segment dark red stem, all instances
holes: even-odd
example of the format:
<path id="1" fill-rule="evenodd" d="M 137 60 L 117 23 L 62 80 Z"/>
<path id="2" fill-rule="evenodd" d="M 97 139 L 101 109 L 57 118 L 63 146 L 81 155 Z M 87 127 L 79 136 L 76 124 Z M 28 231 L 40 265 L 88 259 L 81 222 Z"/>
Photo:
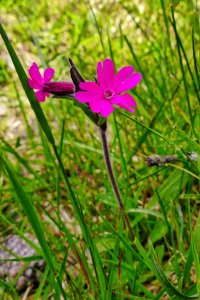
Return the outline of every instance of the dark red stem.
<path id="1" fill-rule="evenodd" d="M 124 225 L 128 227 L 131 237 L 134 238 L 133 230 L 132 230 L 128 217 L 125 213 L 124 211 L 124 207 L 119 191 L 116 180 L 115 179 L 111 163 L 108 146 L 107 142 L 106 131 L 101 128 L 99 128 L 101 136 L 102 144 L 104 155 L 106 165 L 107 169 L 111 184 L 113 188 L 114 193 L 120 209 L 120 211 L 123 217 L 124 223 Z"/>

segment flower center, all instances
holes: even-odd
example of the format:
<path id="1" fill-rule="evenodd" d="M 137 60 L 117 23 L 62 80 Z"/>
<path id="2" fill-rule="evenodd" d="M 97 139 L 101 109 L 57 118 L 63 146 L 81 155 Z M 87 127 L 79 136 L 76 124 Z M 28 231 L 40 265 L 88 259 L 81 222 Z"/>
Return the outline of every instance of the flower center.
<path id="1" fill-rule="evenodd" d="M 111 99 L 114 95 L 114 91 L 108 89 L 104 91 L 104 95 L 106 99 Z"/>

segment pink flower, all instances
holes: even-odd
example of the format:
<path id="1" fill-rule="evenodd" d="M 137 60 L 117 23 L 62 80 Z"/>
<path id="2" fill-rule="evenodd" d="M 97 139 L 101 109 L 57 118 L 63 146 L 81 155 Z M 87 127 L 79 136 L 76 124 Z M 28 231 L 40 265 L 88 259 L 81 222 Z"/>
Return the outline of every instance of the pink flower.
<path id="1" fill-rule="evenodd" d="M 33 63 L 29 70 L 28 70 L 31 77 L 31 78 L 28 79 L 29 86 L 33 89 L 35 89 L 39 91 L 35 92 L 37 98 L 39 102 L 44 102 L 46 97 L 49 97 L 51 93 L 52 94 L 56 96 L 62 96 L 72 94 L 74 94 L 75 85 L 71 82 L 50 82 L 55 72 L 53 68 L 47 68 L 44 72 L 44 76 L 42 76 L 36 63 Z"/>
<path id="2" fill-rule="evenodd" d="M 35 94 L 39 102 L 44 102 L 46 97 L 50 97 L 50 93 L 46 91 L 43 90 L 46 84 L 50 83 L 51 79 L 52 79 L 55 72 L 54 69 L 50 68 L 45 69 L 44 74 L 44 76 L 42 76 L 36 63 L 33 63 L 31 67 L 30 67 L 28 71 L 30 75 L 31 78 L 28 78 L 28 82 L 30 87 L 31 88 L 38 91 L 35 92 Z"/>
<path id="3" fill-rule="evenodd" d="M 112 59 L 106 59 L 102 62 L 97 62 L 97 83 L 93 82 L 82 82 L 79 86 L 81 90 L 75 93 L 74 97 L 79 101 L 83 103 L 88 103 L 91 110 L 96 113 L 100 113 L 100 115 L 104 117 L 108 117 L 114 110 L 113 104 L 125 109 L 131 112 L 134 112 L 133 107 L 137 106 L 135 101 L 133 97 L 126 92 L 126 91 L 135 87 L 139 83 L 143 76 L 139 73 L 134 73 L 134 68 L 131 66 L 124 66 L 116 75 L 115 72 L 114 65 Z"/>

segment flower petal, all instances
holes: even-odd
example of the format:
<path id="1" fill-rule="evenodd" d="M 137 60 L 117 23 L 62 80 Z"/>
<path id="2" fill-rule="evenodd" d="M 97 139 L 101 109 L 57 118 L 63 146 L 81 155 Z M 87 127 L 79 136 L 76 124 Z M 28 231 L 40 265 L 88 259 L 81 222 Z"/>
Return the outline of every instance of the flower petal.
<path id="1" fill-rule="evenodd" d="M 33 80 L 29 78 L 28 79 L 28 83 L 30 87 L 30 88 L 35 89 L 40 89 L 44 86 L 40 84 L 39 84 Z"/>
<path id="2" fill-rule="evenodd" d="M 137 106 L 136 102 L 132 96 L 128 94 L 124 94 L 122 95 L 118 95 L 113 98 L 111 102 L 112 102 L 112 103 L 132 112 L 134 112 L 134 110 L 130 107 L 133 106 L 131 107 L 135 107 Z"/>
<path id="3" fill-rule="evenodd" d="M 112 104 L 121 105 L 119 104 L 130 106 L 137 107 L 136 101 L 135 100 L 131 95 L 126 93 L 127 94 L 118 95 L 114 97 L 111 101 Z"/>
<path id="4" fill-rule="evenodd" d="M 107 58 L 103 62 L 103 70 L 104 80 L 107 87 L 109 87 L 112 80 L 114 76 L 115 69 L 114 64 L 112 60 Z"/>
<path id="5" fill-rule="evenodd" d="M 119 71 L 114 77 L 112 83 L 112 88 L 114 89 L 116 88 L 121 84 L 127 79 L 129 79 L 127 78 L 131 76 L 130 75 L 134 72 L 134 68 L 131 66 L 126 66 L 119 70 Z"/>
<path id="6" fill-rule="evenodd" d="M 45 94 L 47 94 L 49 93 L 45 93 L 41 91 L 37 91 L 36 93 L 35 91 L 35 94 L 37 98 L 38 101 L 41 102 L 45 102 L 45 100 L 46 96 L 49 96 Z"/>
<path id="7" fill-rule="evenodd" d="M 56 71 L 52 68 L 47 68 L 46 70 L 45 68 L 44 75 L 44 81 L 45 83 L 49 83 L 53 77 L 55 72 Z"/>
<path id="8" fill-rule="evenodd" d="M 115 92 L 119 94 L 133 88 L 139 83 L 142 78 L 142 75 L 139 73 L 135 73 L 125 81 L 115 89 Z"/>
<path id="9" fill-rule="evenodd" d="M 45 96 L 49 98 L 50 97 L 50 93 L 49 92 L 45 92 Z"/>
<path id="10" fill-rule="evenodd" d="M 89 91 L 96 94 L 96 92 L 101 93 L 103 93 L 100 87 L 97 83 L 93 82 L 83 82 L 82 84 L 81 82 L 79 86 L 82 90 Z"/>
<path id="11" fill-rule="evenodd" d="M 103 117 L 107 117 L 114 111 L 114 107 L 112 107 L 111 103 L 107 101 L 102 101 L 100 111 L 101 116 Z"/>
<path id="12" fill-rule="evenodd" d="M 31 77 L 31 79 L 41 85 L 43 85 L 44 81 L 41 74 L 40 73 L 38 66 L 38 65 L 34 62 L 31 67 L 30 67 L 28 71 Z"/>
<path id="13" fill-rule="evenodd" d="M 95 98 L 93 97 L 95 96 L 90 93 L 82 91 L 80 91 L 76 93 L 75 92 L 74 97 L 75 99 L 82 103 L 89 103 L 91 99 Z"/>
<path id="14" fill-rule="evenodd" d="M 103 100 L 104 102 L 103 98 L 93 98 L 89 103 L 89 104 L 91 111 L 96 112 L 94 113 L 99 113 L 101 108 L 102 102 Z"/>

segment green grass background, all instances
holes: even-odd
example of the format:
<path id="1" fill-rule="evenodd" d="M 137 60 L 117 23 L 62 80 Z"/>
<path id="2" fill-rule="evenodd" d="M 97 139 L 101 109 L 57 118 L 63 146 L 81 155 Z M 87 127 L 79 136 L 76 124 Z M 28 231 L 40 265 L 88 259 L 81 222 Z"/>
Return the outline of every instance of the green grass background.
<path id="1" fill-rule="evenodd" d="M 1 21 L 9 41 L 1 28 L 3 40 L 1 44 L 0 73 L 1 87 L 0 94 L 2 107 L 1 114 L 1 150 L 2 158 L 0 215 L 2 236 L 15 233 L 23 237 L 28 231 L 37 236 L 41 248 L 36 247 L 37 252 L 47 260 L 47 266 L 40 285 L 30 299 L 56 299 L 146 299 L 191 299 L 198 299 L 200 295 L 200 256 L 199 173 L 199 163 L 184 159 L 184 153 L 193 151 L 199 153 L 199 56 L 199 7 L 197 1 L 140 0 L 128 1 L 31 1 L 1 1 Z M 55 80 L 70 81 L 68 57 L 72 58 L 86 80 L 93 80 L 97 61 L 110 57 L 114 60 L 117 71 L 124 65 L 133 65 L 135 70 L 142 73 L 144 79 L 132 92 L 138 105 L 133 115 L 119 109 L 108 118 L 108 138 L 112 162 L 121 194 L 136 238 L 132 241 L 123 228 L 119 211 L 106 171 L 98 129 L 73 102 L 66 99 L 50 99 L 40 106 L 35 99 L 33 92 L 28 88 L 25 74 L 34 60 L 43 69 L 48 66 L 56 69 Z M 152 154 L 179 154 L 180 162 L 163 167 L 146 167 L 145 158 Z M 20 299 L 11 283 L 2 283 L 1 294 L 4 299 Z M 71 255 L 77 260 L 76 266 L 66 263 Z"/>

